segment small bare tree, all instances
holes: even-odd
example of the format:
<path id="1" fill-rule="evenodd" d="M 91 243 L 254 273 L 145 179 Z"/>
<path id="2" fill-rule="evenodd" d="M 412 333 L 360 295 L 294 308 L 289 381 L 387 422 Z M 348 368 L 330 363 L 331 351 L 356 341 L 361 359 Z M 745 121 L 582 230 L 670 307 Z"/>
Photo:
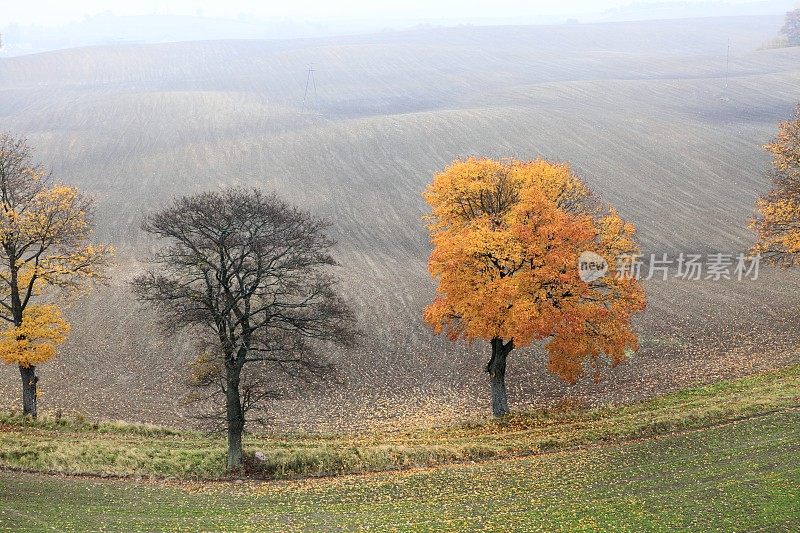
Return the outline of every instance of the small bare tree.
<path id="1" fill-rule="evenodd" d="M 167 330 L 190 328 L 214 339 L 216 356 L 208 355 L 208 385 L 222 377 L 218 384 L 224 393 L 228 442 L 228 470 L 239 470 L 243 463 L 242 436 L 245 424 L 245 412 L 255 401 L 247 380 L 260 379 L 258 373 L 266 363 L 291 374 L 296 369 L 323 370 L 327 365 L 314 356 L 308 345 L 331 342 L 346 345 L 353 344 L 355 322 L 353 313 L 336 291 L 330 268 L 336 264 L 329 251 L 334 242 L 326 235 L 327 223 L 289 205 L 273 194 L 266 194 L 256 189 L 234 188 L 179 198 L 163 210 L 147 217 L 142 226 L 145 231 L 168 242 L 156 253 L 147 272 L 133 280 L 133 288 L 141 300 L 153 303 L 160 312 L 160 319 Z M 215 368 L 223 369 L 223 375 L 216 373 Z"/>

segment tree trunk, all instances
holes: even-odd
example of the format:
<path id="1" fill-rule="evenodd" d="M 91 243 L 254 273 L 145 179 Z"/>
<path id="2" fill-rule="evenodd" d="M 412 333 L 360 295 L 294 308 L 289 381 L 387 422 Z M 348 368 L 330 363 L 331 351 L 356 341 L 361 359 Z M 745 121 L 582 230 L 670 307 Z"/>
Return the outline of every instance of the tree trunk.
<path id="1" fill-rule="evenodd" d="M 226 393 L 226 402 L 228 442 L 227 467 L 228 471 L 240 471 L 243 466 L 243 458 L 242 437 L 244 426 L 244 415 L 241 404 L 239 387 L 240 381 L 240 369 L 233 365 L 226 367 L 227 374 Z"/>
<path id="2" fill-rule="evenodd" d="M 513 339 L 504 344 L 502 338 L 495 338 L 491 340 L 492 351 L 492 355 L 486 369 L 490 376 L 492 403 L 492 412 L 495 417 L 501 417 L 505 415 L 509 412 L 506 386 L 505 381 L 506 362 L 507 356 L 513 348 Z"/>
<path id="3" fill-rule="evenodd" d="M 35 366 L 19 366 L 22 382 L 23 415 L 37 418 L 37 386 L 38 378 L 35 373 Z"/>

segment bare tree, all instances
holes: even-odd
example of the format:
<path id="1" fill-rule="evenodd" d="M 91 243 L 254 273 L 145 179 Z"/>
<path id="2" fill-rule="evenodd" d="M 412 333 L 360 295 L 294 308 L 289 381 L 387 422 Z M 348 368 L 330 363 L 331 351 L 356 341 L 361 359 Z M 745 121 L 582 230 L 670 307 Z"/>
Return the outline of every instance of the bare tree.
<path id="1" fill-rule="evenodd" d="M 327 223 L 289 205 L 273 194 L 266 194 L 256 189 L 234 188 L 179 198 L 163 210 L 147 217 L 142 226 L 145 231 L 167 241 L 166 246 L 156 253 L 147 272 L 133 280 L 133 288 L 141 300 L 153 303 L 160 312 L 160 319 L 168 330 L 190 328 L 214 338 L 224 372 L 224 382 L 219 384 L 225 395 L 228 448 L 227 466 L 229 470 L 241 469 L 243 460 L 242 439 L 246 411 L 255 399 L 242 392 L 243 371 L 269 362 L 283 369 L 325 367 L 305 350 L 309 343 L 329 342 L 350 345 L 355 337 L 353 313 L 336 291 L 330 268 L 336 264 L 329 251 L 334 242 L 326 235 Z"/>
<path id="2" fill-rule="evenodd" d="M 242 412 L 248 424 L 268 424 L 272 419 L 264 409 L 259 409 L 263 404 L 305 391 L 319 383 L 338 384 L 334 367 L 330 361 L 320 353 L 320 346 L 309 342 L 300 335 L 277 331 L 270 344 L 273 357 L 253 362 L 243 370 L 240 382 L 240 393 Z M 194 417 L 207 429 L 214 432 L 227 431 L 227 412 L 226 408 L 227 380 L 224 354 L 219 350 L 219 342 L 212 339 L 208 341 L 202 338 L 196 341 L 198 357 L 191 362 L 186 383 L 191 389 L 185 400 L 187 405 L 192 405 L 196 411 Z"/>

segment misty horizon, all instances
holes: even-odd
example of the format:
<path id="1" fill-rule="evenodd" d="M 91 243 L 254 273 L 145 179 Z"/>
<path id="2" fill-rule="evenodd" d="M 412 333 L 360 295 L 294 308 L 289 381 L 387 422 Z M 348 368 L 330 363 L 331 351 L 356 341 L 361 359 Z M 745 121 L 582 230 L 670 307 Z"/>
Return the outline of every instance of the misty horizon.
<path id="1" fill-rule="evenodd" d="M 526 3 L 514 1 L 496 2 L 489 6 L 484 2 L 471 2 L 457 6 L 450 1 L 438 2 L 434 7 L 407 2 L 404 9 L 372 8 L 358 0 L 336 4 L 341 8 L 334 14 L 315 1 L 298 2 L 293 8 L 266 9 L 248 2 L 227 2 L 224 8 L 215 2 L 191 1 L 172 3 L 168 9 L 149 2 L 113 6 L 111 10 L 101 2 L 72 2 L 67 12 L 50 2 L 32 2 L 7 8 L 0 23 L 2 42 L 0 56 L 12 56 L 85 46 L 131 43 L 149 43 L 236 39 L 284 39 L 329 37 L 441 27 L 513 25 L 548 25 L 730 16 L 780 15 L 798 3 L 793 0 L 724 1 L 639 1 L 605 0 L 601 2 L 571 1 L 556 5 L 544 2 Z"/>

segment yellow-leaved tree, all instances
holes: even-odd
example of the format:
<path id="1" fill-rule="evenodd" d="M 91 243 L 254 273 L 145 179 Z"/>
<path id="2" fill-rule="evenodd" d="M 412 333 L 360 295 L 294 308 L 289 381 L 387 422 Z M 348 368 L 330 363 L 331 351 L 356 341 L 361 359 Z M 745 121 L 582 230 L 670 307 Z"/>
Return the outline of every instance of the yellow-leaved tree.
<path id="1" fill-rule="evenodd" d="M 22 381 L 23 413 L 36 418 L 37 412 L 37 383 L 36 366 L 49 360 L 55 355 L 57 346 L 66 340 L 69 328 L 54 300 L 58 297 L 70 294 L 84 286 L 87 281 L 101 279 L 113 255 L 112 246 L 91 244 L 93 201 L 72 187 L 52 183 L 49 174 L 32 160 L 31 150 L 25 139 L 2 133 L 0 137 L 0 318 L 5 322 L 0 331 L 0 357 L 5 363 L 18 365 Z"/>
<path id="2" fill-rule="evenodd" d="M 777 137 L 764 148 L 773 155 L 772 190 L 757 201 L 758 216 L 750 221 L 750 226 L 757 234 L 757 241 L 750 253 L 761 254 L 765 261 L 787 267 L 795 265 L 800 259 L 800 104 L 798 104 L 793 118 L 780 124 Z"/>
<path id="3" fill-rule="evenodd" d="M 423 195 L 433 210 L 428 219 L 433 249 L 429 261 L 429 272 L 439 283 L 435 299 L 424 311 L 424 318 L 437 334 L 444 332 L 450 339 L 487 340 L 491 345 L 491 357 L 485 370 L 490 374 L 493 414 L 500 417 L 509 411 L 505 383 L 506 358 L 513 349 L 530 345 L 533 341 L 545 341 L 549 370 L 571 383 L 579 377 L 587 360 L 596 365 L 603 354 L 615 365 L 624 359 L 628 350 L 637 350 L 637 338 L 631 327 L 631 315 L 645 308 L 644 290 L 633 276 L 615 276 L 619 261 L 638 253 L 633 225 L 622 220 L 614 209 L 603 209 L 587 188 L 565 165 L 541 160 L 525 161 L 472 158 L 457 161 L 436 176 Z M 584 282 L 578 270 L 579 257 L 585 252 L 597 254 L 608 263 L 608 275 Z"/>

